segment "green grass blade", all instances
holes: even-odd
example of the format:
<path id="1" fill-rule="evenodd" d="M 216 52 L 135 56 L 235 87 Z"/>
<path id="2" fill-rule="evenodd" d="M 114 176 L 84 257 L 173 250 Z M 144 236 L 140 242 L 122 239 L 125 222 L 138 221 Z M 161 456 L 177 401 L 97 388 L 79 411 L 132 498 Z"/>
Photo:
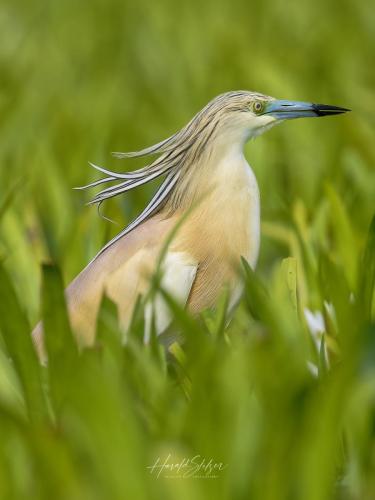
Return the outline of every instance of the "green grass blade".
<path id="1" fill-rule="evenodd" d="M 9 277 L 5 271 L 3 266 L 0 262 L 0 325 L 7 351 L 13 361 L 16 372 L 20 379 L 23 389 L 26 404 L 30 418 L 34 421 L 39 421 L 44 419 L 46 414 L 46 408 L 42 385 L 41 370 L 33 345 L 31 337 L 31 330 L 25 315 L 20 305 Z"/>

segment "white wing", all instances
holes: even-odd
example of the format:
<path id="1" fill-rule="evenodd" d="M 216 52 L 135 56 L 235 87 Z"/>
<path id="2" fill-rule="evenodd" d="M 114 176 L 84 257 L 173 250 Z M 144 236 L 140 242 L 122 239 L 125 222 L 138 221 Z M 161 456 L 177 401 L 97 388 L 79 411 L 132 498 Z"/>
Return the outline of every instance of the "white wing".
<path id="1" fill-rule="evenodd" d="M 174 298 L 181 306 L 185 306 L 187 301 L 197 272 L 198 264 L 187 254 L 183 252 L 168 252 L 162 264 L 162 271 L 161 288 Z M 148 302 L 145 307 L 145 343 L 149 343 L 153 321 L 155 326 L 156 332 L 159 335 L 164 332 L 171 322 L 171 313 L 168 306 L 160 293 L 156 293 L 153 299 Z"/>

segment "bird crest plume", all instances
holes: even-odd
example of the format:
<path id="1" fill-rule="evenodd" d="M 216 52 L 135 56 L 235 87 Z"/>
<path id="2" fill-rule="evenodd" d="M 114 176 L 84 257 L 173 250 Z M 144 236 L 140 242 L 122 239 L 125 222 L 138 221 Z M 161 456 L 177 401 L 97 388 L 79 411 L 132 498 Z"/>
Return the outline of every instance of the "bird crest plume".
<path id="1" fill-rule="evenodd" d="M 106 200 L 129 191 L 156 179 L 164 175 L 166 177 L 142 213 L 102 249 L 101 253 L 112 244 L 161 209 L 174 190 L 182 173 L 187 173 L 193 165 L 197 163 L 217 131 L 219 123 L 228 112 L 241 111 L 245 103 L 256 94 L 244 91 L 226 93 L 217 97 L 205 106 L 199 113 L 195 115 L 189 123 L 179 131 L 163 141 L 139 151 L 129 152 L 116 152 L 112 154 L 117 158 L 124 159 L 146 157 L 152 155 L 159 155 L 154 161 L 143 167 L 134 171 L 119 173 L 109 170 L 97 165 L 90 163 L 92 167 L 106 175 L 102 178 L 86 185 L 75 188 L 81 190 L 95 187 L 104 184 L 116 182 L 113 186 L 107 187 L 96 194 L 89 204 L 97 204 L 98 208 Z"/>

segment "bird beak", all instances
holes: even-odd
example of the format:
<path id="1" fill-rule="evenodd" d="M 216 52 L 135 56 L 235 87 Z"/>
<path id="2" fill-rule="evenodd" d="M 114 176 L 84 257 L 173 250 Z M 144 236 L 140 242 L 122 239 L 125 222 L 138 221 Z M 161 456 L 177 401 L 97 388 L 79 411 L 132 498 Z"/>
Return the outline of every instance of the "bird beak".
<path id="1" fill-rule="evenodd" d="M 273 100 L 267 104 L 264 114 L 272 115 L 274 117 L 279 120 L 291 119 L 303 117 L 316 117 L 340 114 L 350 111 L 349 109 L 344 108 L 331 105 L 309 103 L 307 102 L 303 102 L 284 100 Z"/>

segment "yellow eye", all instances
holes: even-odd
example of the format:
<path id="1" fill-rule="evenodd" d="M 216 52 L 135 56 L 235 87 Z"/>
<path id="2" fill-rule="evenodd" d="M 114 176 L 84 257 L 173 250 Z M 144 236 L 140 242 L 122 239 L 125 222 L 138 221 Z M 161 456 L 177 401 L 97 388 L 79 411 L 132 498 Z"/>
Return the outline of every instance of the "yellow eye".
<path id="1" fill-rule="evenodd" d="M 256 114 L 260 114 L 263 111 L 264 107 L 264 103 L 261 101 L 255 101 L 252 106 L 253 110 Z"/>

